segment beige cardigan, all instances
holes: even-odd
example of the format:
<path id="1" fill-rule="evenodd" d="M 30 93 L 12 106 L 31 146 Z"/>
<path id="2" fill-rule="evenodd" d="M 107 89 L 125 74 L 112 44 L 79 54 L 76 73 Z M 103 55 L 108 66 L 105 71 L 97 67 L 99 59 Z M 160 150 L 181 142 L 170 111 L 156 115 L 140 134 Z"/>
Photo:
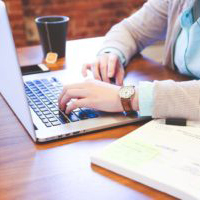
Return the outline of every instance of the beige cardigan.
<path id="1" fill-rule="evenodd" d="M 140 10 L 116 25 L 112 27 L 110 31 L 106 35 L 102 49 L 112 47 L 119 49 L 124 55 L 128 64 L 128 62 L 132 56 L 147 46 L 153 44 L 156 40 L 165 39 L 165 54 L 163 64 L 170 66 L 174 69 L 172 60 L 173 60 L 172 48 L 178 32 L 180 28 L 178 17 L 183 10 L 188 7 L 194 0 L 148 0 Z M 153 113 L 152 117 L 157 118 L 175 117 L 180 118 L 184 118 L 192 120 L 199 120 L 200 118 L 199 106 L 200 102 L 200 81 L 175 82 L 171 80 L 166 81 L 155 81 L 153 92 Z"/>

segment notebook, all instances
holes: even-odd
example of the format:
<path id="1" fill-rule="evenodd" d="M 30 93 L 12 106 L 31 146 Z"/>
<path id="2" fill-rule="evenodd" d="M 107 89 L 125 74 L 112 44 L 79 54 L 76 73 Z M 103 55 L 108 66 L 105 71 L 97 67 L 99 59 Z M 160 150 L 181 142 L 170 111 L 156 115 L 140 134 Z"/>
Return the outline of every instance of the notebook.
<path id="1" fill-rule="evenodd" d="M 4 3 L 0 0 L 0 36 L 1 40 L 0 51 L 0 57 L 1 63 L 0 72 L 1 76 L 0 83 L 0 91 L 6 101 L 23 125 L 31 137 L 36 142 L 43 142 L 68 137 L 80 135 L 98 130 L 131 123 L 142 120 L 136 112 L 132 117 L 128 117 L 120 113 L 115 114 L 111 113 L 106 113 L 86 108 L 81 108 L 74 111 L 69 115 L 67 116 L 63 112 L 58 109 L 58 104 L 57 100 L 59 95 L 62 90 L 63 84 L 69 84 L 73 82 L 79 82 L 81 71 L 75 70 L 76 73 L 72 73 L 68 70 L 63 70 L 38 74 L 28 75 L 22 77 L 18 60 L 16 55 L 16 51 L 12 35 L 6 10 Z"/>
<path id="2" fill-rule="evenodd" d="M 161 191 L 182 199 L 200 199 L 200 122 L 192 122 L 187 126 L 179 126 L 165 125 L 163 120 L 154 120 L 149 122 L 140 128 L 106 146 L 105 148 L 94 154 L 91 158 L 92 163 L 124 176 Z"/>

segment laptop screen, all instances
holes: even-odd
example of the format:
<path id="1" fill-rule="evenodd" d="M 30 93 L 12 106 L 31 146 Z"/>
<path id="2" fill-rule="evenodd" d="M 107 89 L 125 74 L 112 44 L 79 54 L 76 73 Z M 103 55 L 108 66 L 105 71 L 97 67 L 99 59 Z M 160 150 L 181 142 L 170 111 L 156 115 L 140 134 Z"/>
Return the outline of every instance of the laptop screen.
<path id="1" fill-rule="evenodd" d="M 4 98 L 17 116 L 27 130 L 30 134 L 33 139 L 35 140 L 35 134 L 29 108 L 27 102 L 26 96 L 25 95 L 21 72 L 16 53 L 16 51 L 10 26 L 6 10 L 4 3 L 0 0 L 0 36 L 1 40 L 0 45 L 0 62 L 1 60 L 0 73 L 1 77 L 0 78 L 0 91 Z"/>

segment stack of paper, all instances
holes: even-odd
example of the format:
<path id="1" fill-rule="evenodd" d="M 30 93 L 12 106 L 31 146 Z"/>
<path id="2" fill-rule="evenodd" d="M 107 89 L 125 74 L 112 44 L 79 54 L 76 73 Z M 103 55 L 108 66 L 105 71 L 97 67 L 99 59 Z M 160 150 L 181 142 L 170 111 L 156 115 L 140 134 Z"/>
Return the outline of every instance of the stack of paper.
<path id="1" fill-rule="evenodd" d="M 135 131 L 117 140 L 109 145 L 101 151 L 92 156 L 92 162 L 95 164 L 127 177 L 174 196 L 183 199 L 200 199 L 200 122 L 196 123 L 190 123 L 190 125 L 185 127 L 177 126 L 165 125 L 162 120 L 153 120 Z"/>

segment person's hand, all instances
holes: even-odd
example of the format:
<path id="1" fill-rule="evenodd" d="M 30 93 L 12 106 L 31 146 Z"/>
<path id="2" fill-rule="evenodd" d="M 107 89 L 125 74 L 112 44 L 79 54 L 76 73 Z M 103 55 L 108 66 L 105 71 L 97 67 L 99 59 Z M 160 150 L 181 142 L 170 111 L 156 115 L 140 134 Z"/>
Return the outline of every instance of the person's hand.
<path id="1" fill-rule="evenodd" d="M 87 70 L 91 70 L 95 79 L 105 81 L 103 82 L 111 83 L 111 79 L 115 79 L 115 83 L 118 85 L 122 85 L 125 72 L 124 73 L 124 68 L 121 63 L 118 56 L 116 54 L 110 53 L 103 53 L 97 57 L 94 63 L 89 64 L 85 64 L 82 69 L 82 73 L 85 78 L 87 75 Z"/>
<path id="2" fill-rule="evenodd" d="M 84 107 L 91 108 L 103 111 L 112 112 L 122 112 L 123 110 L 118 92 L 120 88 L 120 86 L 114 85 L 100 81 L 96 80 L 88 80 L 82 83 L 73 84 L 64 86 L 62 93 L 60 95 L 58 102 L 59 102 L 59 106 L 61 110 L 65 111 L 66 114 L 68 114 L 73 110 L 79 107 Z"/>

